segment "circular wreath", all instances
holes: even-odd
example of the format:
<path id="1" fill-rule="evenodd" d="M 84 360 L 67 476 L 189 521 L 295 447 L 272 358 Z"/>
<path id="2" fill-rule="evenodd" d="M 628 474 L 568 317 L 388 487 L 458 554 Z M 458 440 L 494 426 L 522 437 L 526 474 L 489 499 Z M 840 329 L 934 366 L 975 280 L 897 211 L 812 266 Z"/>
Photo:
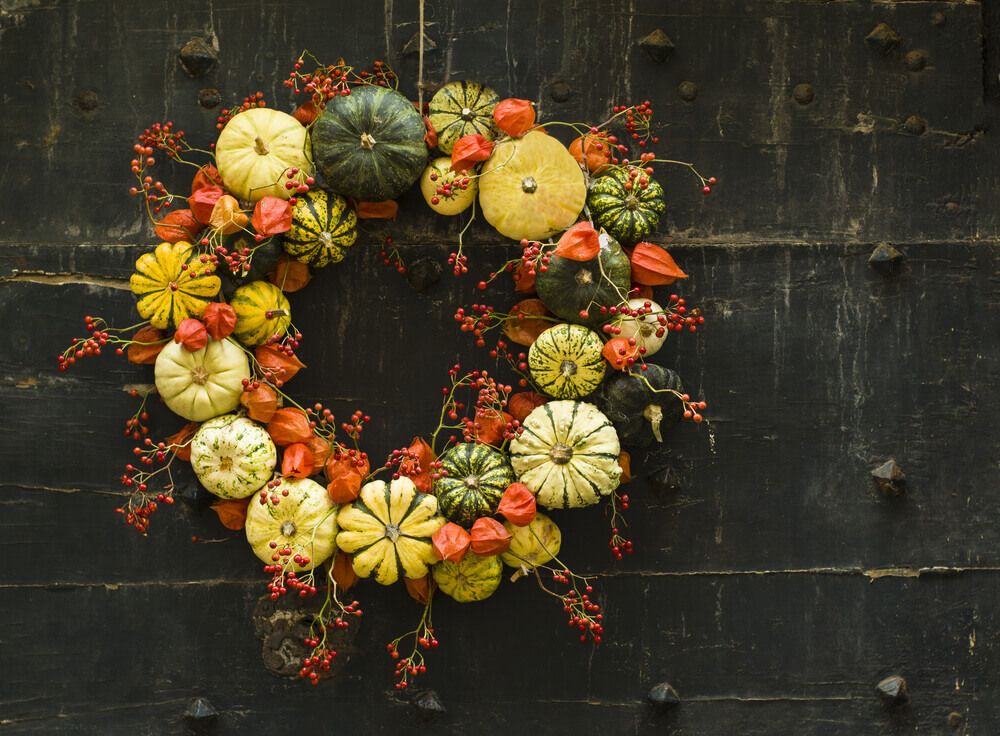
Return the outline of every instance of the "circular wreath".
<path id="1" fill-rule="evenodd" d="M 654 164 L 681 164 L 693 172 L 707 195 L 715 183 L 684 163 L 656 158 L 651 103 L 615 106 L 608 120 L 598 124 L 537 123 L 533 102 L 507 98 L 474 81 L 449 82 L 423 107 L 398 93 L 396 74 L 379 60 L 369 72 L 339 62 L 326 66 L 303 52 L 285 83 L 303 102 L 289 114 L 268 107 L 259 91 L 218 118 L 219 139 L 208 149 L 196 149 L 170 121 L 150 125 L 133 146 L 131 194 L 142 202 L 162 242 L 138 258 L 130 283 L 141 323 L 115 329 L 100 317 L 85 317 L 87 333 L 57 358 L 61 371 L 110 347 L 133 363 L 154 366 L 154 383 L 130 389 L 140 403 L 125 430 L 137 442 L 120 478 L 128 499 L 117 510 L 129 527 L 146 534 L 154 511 L 174 503 L 174 469 L 188 462 L 225 527 L 242 531 L 263 566 L 272 602 L 288 594 L 314 600 L 299 677 L 316 684 L 332 666 L 338 633 L 363 611 L 343 596 L 363 577 L 385 585 L 400 583 L 424 606 L 417 628 L 387 644 L 400 691 L 426 670 L 424 652 L 439 645 L 430 613 L 437 590 L 459 602 L 483 601 L 500 586 L 505 566 L 555 597 L 581 641 L 601 642 L 605 624 L 589 578 L 576 575 L 559 557 L 563 532 L 544 511 L 607 504 L 612 529 L 608 546 L 617 560 L 633 551 L 622 512 L 629 508 L 630 450 L 664 442 L 665 429 L 683 418 L 700 424 L 707 403 L 686 394 L 677 373 L 645 360 L 661 349 L 669 333 L 697 332 L 705 318 L 679 295 L 653 292 L 686 276 L 663 247 L 650 242 L 666 206 Z M 476 284 L 481 291 L 508 278 L 520 300 L 504 310 L 482 303 L 456 307 L 454 320 L 497 365 L 497 369 L 448 368 L 438 425 L 375 463 L 362 448 L 361 437 L 371 418 L 358 409 L 343 422 L 321 404 L 298 403 L 286 390 L 303 365 L 296 354 L 304 337 L 295 327 L 290 295 L 309 284 L 310 272 L 350 258 L 362 220 L 397 217 L 396 197 L 417 183 L 429 208 L 445 217 L 470 212 L 447 263 L 457 277 L 471 268 L 461 242 L 478 209 L 499 233 L 519 241 L 520 255 Z M 155 396 L 187 423 L 160 441 L 152 439 L 146 405 Z M 150 173 L 162 159 L 193 168 L 190 193 L 171 192 Z M 408 267 L 388 236 L 380 249 L 383 262 L 404 274 Z M 571 132 L 568 147 L 556 135 Z"/>

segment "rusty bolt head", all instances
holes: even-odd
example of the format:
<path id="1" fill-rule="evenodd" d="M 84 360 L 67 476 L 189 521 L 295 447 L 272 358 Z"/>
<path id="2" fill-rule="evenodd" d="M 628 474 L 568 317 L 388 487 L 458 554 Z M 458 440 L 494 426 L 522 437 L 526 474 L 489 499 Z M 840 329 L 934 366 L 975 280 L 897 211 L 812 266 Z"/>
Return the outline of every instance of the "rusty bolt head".
<path id="1" fill-rule="evenodd" d="M 99 104 L 99 97 L 96 91 L 88 89 L 80 92 L 75 96 L 74 101 L 75 105 L 82 111 L 86 112 L 90 112 L 96 109 Z"/>
<path id="2" fill-rule="evenodd" d="M 964 716 L 960 712 L 952 711 L 947 717 L 947 724 L 951 729 L 956 730 L 961 727 L 964 721 Z"/>
<path id="3" fill-rule="evenodd" d="M 881 272 L 886 274 L 894 272 L 899 265 L 905 260 L 905 255 L 900 251 L 890 244 L 886 242 L 882 242 L 877 245 L 869 257 L 868 262 L 872 267 Z"/>
<path id="4" fill-rule="evenodd" d="M 420 48 L 420 31 L 416 31 L 404 45 L 402 49 L 402 55 L 407 56 L 418 55 Z M 425 53 L 436 51 L 438 47 L 435 41 L 424 31 L 423 37 L 424 49 Z"/>
<path id="5" fill-rule="evenodd" d="M 911 135 L 920 136 L 926 132 L 927 124 L 924 119 L 916 115 L 910 115 L 905 120 L 902 127 L 905 132 Z"/>
<path id="6" fill-rule="evenodd" d="M 923 70 L 925 68 L 927 61 L 927 56 L 925 51 L 917 49 L 907 52 L 904 57 L 904 62 L 908 70 L 915 72 Z"/>
<path id="7" fill-rule="evenodd" d="M 413 289 L 419 292 L 425 291 L 439 281 L 442 275 L 443 268 L 439 259 L 430 257 L 423 257 L 415 260 L 407 266 L 406 277 Z"/>
<path id="8" fill-rule="evenodd" d="M 657 28 L 640 40 L 638 45 L 642 48 L 651 59 L 658 63 L 666 61 L 672 54 L 675 48 L 672 41 L 662 29 Z"/>
<path id="9" fill-rule="evenodd" d="M 568 101 L 572 93 L 572 87 L 565 81 L 559 80 L 552 83 L 549 87 L 549 95 L 553 101 L 562 103 Z"/>
<path id="10" fill-rule="evenodd" d="M 905 475 L 894 459 L 891 458 L 884 463 L 871 471 L 871 475 L 875 482 L 879 490 L 883 495 L 891 497 L 898 497 L 904 494 L 905 490 Z"/>
<path id="11" fill-rule="evenodd" d="M 947 18 L 943 12 L 939 11 L 934 11 L 931 15 L 930 21 L 932 25 L 937 26 L 941 26 L 945 25 Z"/>
<path id="12" fill-rule="evenodd" d="M 447 710 L 436 691 L 429 689 L 416 694 L 411 701 L 422 720 L 429 721 L 439 717 L 445 714 Z"/>
<path id="13" fill-rule="evenodd" d="M 215 109 L 221 102 L 221 95 L 218 89 L 212 88 L 204 88 L 200 90 L 199 89 L 198 98 L 199 105 L 207 109 Z"/>
<path id="14" fill-rule="evenodd" d="M 649 691 L 647 695 L 647 699 L 650 704 L 659 711 L 666 711 L 675 707 L 680 704 L 680 697 L 675 688 L 668 682 L 662 682 L 654 685 Z"/>
<path id="15" fill-rule="evenodd" d="M 793 96 L 796 102 L 802 105 L 807 105 L 813 101 L 814 97 L 814 90 L 810 84 L 803 83 L 795 86 L 793 90 Z"/>
<path id="16" fill-rule="evenodd" d="M 698 87 L 693 81 L 682 81 L 678 86 L 678 93 L 682 99 L 688 102 L 694 101 L 697 97 L 698 93 Z"/>
<path id="17" fill-rule="evenodd" d="M 212 730 L 216 724 L 218 719 L 218 712 L 212 704 L 206 698 L 198 697 L 191 701 L 184 713 L 184 719 L 190 729 L 196 733 L 206 733 Z"/>
<path id="18" fill-rule="evenodd" d="M 878 24 L 865 38 L 865 41 L 874 49 L 884 54 L 888 53 L 900 43 L 901 39 L 899 35 L 887 24 L 883 22 Z"/>
<path id="19" fill-rule="evenodd" d="M 909 702 L 909 698 L 907 686 L 905 679 L 898 675 L 891 675 L 878 682 L 876 686 L 876 690 L 884 706 L 891 709 L 901 707 Z"/>
<path id="20" fill-rule="evenodd" d="M 196 37 L 189 40 L 180 50 L 178 57 L 181 65 L 187 75 L 193 78 L 202 77 L 214 68 L 218 62 L 218 50 L 203 37 Z"/>

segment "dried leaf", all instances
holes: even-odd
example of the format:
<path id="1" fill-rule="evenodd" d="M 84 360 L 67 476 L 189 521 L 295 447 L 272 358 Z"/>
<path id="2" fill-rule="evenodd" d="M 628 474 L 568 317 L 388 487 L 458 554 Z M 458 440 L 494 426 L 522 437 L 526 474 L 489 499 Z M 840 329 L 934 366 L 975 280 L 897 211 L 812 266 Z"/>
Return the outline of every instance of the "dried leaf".
<path id="1" fill-rule="evenodd" d="M 302 410 L 292 407 L 277 409 L 267 425 L 267 430 L 275 444 L 280 447 L 284 447 L 297 443 L 307 443 L 313 434 L 308 417 Z"/>
<path id="2" fill-rule="evenodd" d="M 504 323 L 504 333 L 512 342 L 527 347 L 531 346 L 541 333 L 555 324 L 551 321 L 537 318 L 537 316 L 550 316 L 550 313 L 543 302 L 536 298 L 528 298 L 517 303 L 511 310 L 511 314 L 516 315 Z"/>
<path id="3" fill-rule="evenodd" d="M 283 452 L 281 468 L 281 473 L 283 477 L 308 478 L 313 474 L 315 462 L 309 446 L 304 443 L 298 442 L 287 446 Z"/>
<path id="4" fill-rule="evenodd" d="M 490 157 L 493 149 L 493 143 L 480 134 L 471 134 L 462 137 L 456 142 L 452 150 L 452 160 L 451 169 L 458 173 L 462 173 L 469 170 L 477 163 L 484 161 Z"/>
<path id="5" fill-rule="evenodd" d="M 275 266 L 268 274 L 268 280 L 286 293 L 293 293 L 305 287 L 311 279 L 311 275 L 307 265 L 290 258 L 286 255 L 282 255 Z"/>
<path id="6" fill-rule="evenodd" d="M 340 591 L 345 593 L 351 589 L 359 579 L 353 568 L 352 559 L 352 555 L 338 550 L 335 556 L 333 563 L 332 576 Z"/>
<path id="7" fill-rule="evenodd" d="M 200 426 L 200 423 L 194 422 L 189 422 L 174 434 L 166 438 L 165 442 L 169 446 L 174 445 L 178 446 L 175 450 L 175 455 L 178 459 L 186 462 L 190 462 L 191 452 L 191 441 Z"/>
<path id="8" fill-rule="evenodd" d="M 237 319 L 236 313 L 232 306 L 219 302 L 211 302 L 206 308 L 202 316 L 202 320 L 209 334 L 213 340 L 219 341 L 225 339 L 234 331 Z"/>
<path id="9" fill-rule="evenodd" d="M 498 508 L 499 513 L 516 526 L 527 526 L 535 518 L 537 511 L 536 497 L 527 486 L 518 482 L 509 485 L 502 496 Z"/>
<path id="10" fill-rule="evenodd" d="M 184 320 L 178 325 L 173 338 L 174 342 L 179 343 L 189 352 L 196 352 L 204 348 L 208 343 L 209 335 L 204 325 L 199 319 L 189 318 Z"/>
<path id="11" fill-rule="evenodd" d="M 395 220 L 398 213 L 399 206 L 395 199 L 375 202 L 358 202 L 356 206 L 357 216 L 360 219 L 378 219 Z"/>
<path id="12" fill-rule="evenodd" d="M 198 222 L 206 225 L 210 222 L 212 213 L 216 204 L 225 193 L 221 187 L 213 185 L 207 185 L 193 191 L 191 196 L 188 199 L 188 203 L 193 215 Z"/>
<path id="13" fill-rule="evenodd" d="M 266 424 L 271 420 L 278 407 L 278 397 L 276 392 L 268 385 L 261 383 L 256 388 L 242 393 L 240 399 L 240 403 L 246 409 L 248 417 L 253 420 Z"/>
<path id="14" fill-rule="evenodd" d="M 441 559 L 457 563 L 462 561 L 471 544 L 471 536 L 464 528 L 452 522 L 448 522 L 439 529 L 432 537 L 432 542 L 437 556 Z"/>
<path id="15" fill-rule="evenodd" d="M 260 345 L 255 348 L 254 355 L 259 365 L 264 369 L 271 381 L 281 381 L 281 386 L 295 377 L 299 370 L 306 367 L 293 352 L 291 356 L 283 350 L 270 345 Z"/>
<path id="16" fill-rule="evenodd" d="M 438 146 L 438 136 L 436 131 L 430 121 L 429 117 L 423 115 L 423 118 L 425 129 L 424 141 L 427 147 L 432 149 Z"/>
<path id="17" fill-rule="evenodd" d="M 523 423 L 527 416 L 536 408 L 549 400 L 544 396 L 535 392 L 527 391 L 523 391 L 512 394 L 508 400 L 507 408 L 513 418 Z"/>
<path id="18" fill-rule="evenodd" d="M 559 239 L 554 255 L 576 261 L 589 261 L 596 257 L 600 251 L 600 235 L 589 221 L 582 221 L 568 229 Z"/>
<path id="19" fill-rule="evenodd" d="M 429 444 L 422 437 L 414 437 L 409 446 L 410 453 L 416 456 L 420 466 L 421 472 L 417 474 L 407 474 L 410 479 L 421 492 L 428 493 L 432 491 L 433 484 L 431 464 L 436 458 Z"/>
<path id="20" fill-rule="evenodd" d="M 413 579 L 404 577 L 404 581 L 408 594 L 417 602 L 423 605 L 427 605 L 437 586 L 431 575 L 428 574 L 420 578 Z"/>
<path id="21" fill-rule="evenodd" d="M 258 235 L 271 236 L 286 232 L 292 227 L 292 206 L 286 199 L 270 196 L 265 196 L 256 203 L 251 221 L 254 230 Z"/>
<path id="22" fill-rule="evenodd" d="M 216 202 L 210 214 L 209 223 L 211 227 L 224 235 L 232 234 L 245 229 L 249 221 L 248 217 L 240 208 L 238 200 L 231 195 L 223 194 Z"/>
<path id="23" fill-rule="evenodd" d="M 520 137 L 534 127 L 536 119 L 534 104 L 528 100 L 513 98 L 509 98 L 500 101 L 494 108 L 493 117 L 498 128 L 512 137 Z"/>
<path id="24" fill-rule="evenodd" d="M 225 528 L 236 531 L 244 529 L 246 523 L 247 511 L 249 503 L 252 497 L 241 499 L 230 499 L 218 500 L 211 504 L 211 508 L 217 515 L 220 521 Z"/>
<path id="25" fill-rule="evenodd" d="M 507 551 L 510 547 L 512 535 L 502 524 L 492 517 L 483 517 L 476 520 L 472 526 L 470 534 L 471 540 L 471 548 L 474 553 L 481 556 L 488 556 L 500 554 Z"/>
<path id="26" fill-rule="evenodd" d="M 623 484 L 630 482 L 632 480 L 631 467 L 631 457 L 629 452 L 625 450 L 621 450 L 618 460 L 619 465 L 622 469 L 622 473 L 620 477 L 620 483 Z"/>
<path id="27" fill-rule="evenodd" d="M 129 362 L 135 364 L 150 365 L 155 363 L 157 357 L 169 339 L 168 332 L 148 325 L 136 331 L 132 338 L 132 343 L 127 347 L 126 354 Z"/>
<path id="28" fill-rule="evenodd" d="M 158 237 L 169 243 L 176 243 L 180 241 L 195 242 L 203 227 L 195 218 L 191 209 L 186 208 L 171 211 L 156 223 L 155 230 Z"/>
<path id="29" fill-rule="evenodd" d="M 666 250 L 659 246 L 648 242 L 640 242 L 634 247 L 631 257 L 631 267 L 632 279 L 636 284 L 652 286 L 672 284 L 678 279 L 688 278 L 687 274 L 680 269 Z"/>
<path id="30" fill-rule="evenodd" d="M 640 354 L 638 344 L 634 338 L 615 337 L 607 341 L 603 347 L 602 354 L 607 362 L 616 370 L 625 371 L 636 361 Z"/>
<path id="31" fill-rule="evenodd" d="M 367 459 L 364 459 L 360 467 L 353 464 L 356 458 L 346 454 L 340 455 L 331 455 L 326 462 L 325 471 L 328 480 L 327 491 L 330 499 L 336 503 L 348 503 L 354 500 L 359 494 L 363 479 L 368 474 L 370 467 Z"/>
<path id="32" fill-rule="evenodd" d="M 212 187 L 221 188 L 223 184 L 220 173 L 214 164 L 206 164 L 201 167 L 192 180 L 191 191 L 192 196 L 196 192 L 201 189 Z"/>

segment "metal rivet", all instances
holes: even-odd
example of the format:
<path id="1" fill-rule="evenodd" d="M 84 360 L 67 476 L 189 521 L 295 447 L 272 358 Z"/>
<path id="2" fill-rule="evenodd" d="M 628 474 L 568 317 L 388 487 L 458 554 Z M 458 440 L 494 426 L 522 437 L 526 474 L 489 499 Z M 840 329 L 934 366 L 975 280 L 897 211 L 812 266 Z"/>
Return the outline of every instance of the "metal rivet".
<path id="1" fill-rule="evenodd" d="M 903 129 L 906 133 L 916 136 L 923 135 L 927 128 L 927 122 L 922 118 L 915 115 L 911 115 L 904 120 Z"/>
<path id="2" fill-rule="evenodd" d="M 672 54 L 675 48 L 672 41 L 662 29 L 657 28 L 639 41 L 639 45 L 656 63 L 661 63 L 667 60 Z"/>
<path id="3" fill-rule="evenodd" d="M 190 729 L 196 733 L 206 733 L 214 728 L 218 719 L 218 712 L 212 704 L 205 698 L 199 697 L 191 701 L 184 713 L 184 719 Z"/>
<path id="4" fill-rule="evenodd" d="M 959 728 L 963 724 L 964 716 L 960 713 L 956 711 L 952 711 L 947 717 L 947 725 L 954 730 Z"/>
<path id="5" fill-rule="evenodd" d="M 221 95 L 218 89 L 212 88 L 202 88 L 198 94 L 198 101 L 201 106 L 207 109 L 213 109 L 221 103 Z"/>
<path id="6" fill-rule="evenodd" d="M 188 41 L 181 49 L 179 53 L 179 61 L 184 70 L 190 77 L 195 78 L 203 76 L 213 69 L 218 62 L 218 49 L 204 38 L 196 37 Z"/>
<path id="7" fill-rule="evenodd" d="M 425 721 L 429 721 L 438 717 L 448 712 L 435 690 L 425 690 L 414 697 L 411 702 L 417 710 L 420 717 Z"/>
<path id="8" fill-rule="evenodd" d="M 905 255 L 889 243 L 883 242 L 877 245 L 871 254 L 868 259 L 868 263 L 877 270 L 884 273 L 892 273 L 901 262 L 905 259 Z"/>
<path id="9" fill-rule="evenodd" d="M 921 50 L 910 50 L 904 57 L 904 62 L 907 68 L 911 71 L 922 71 L 926 65 L 927 61 L 926 51 Z"/>
<path id="10" fill-rule="evenodd" d="M 680 704 L 680 697 L 675 688 L 668 682 L 662 682 L 654 685 L 649 691 L 647 695 L 647 701 L 658 710 L 663 711 L 669 710 Z"/>
<path id="11" fill-rule="evenodd" d="M 90 112 L 97 108 L 99 103 L 99 97 L 96 91 L 87 89 L 78 93 L 74 99 L 76 105 L 81 111 Z"/>
<path id="12" fill-rule="evenodd" d="M 871 46 L 885 55 L 893 48 L 898 45 L 901 39 L 899 35 L 887 24 L 883 22 L 878 24 L 865 38 L 866 42 Z"/>
<path id="13" fill-rule="evenodd" d="M 421 292 L 429 288 L 438 282 L 441 278 L 443 269 L 438 259 L 429 257 L 423 257 L 415 260 L 407 266 L 406 277 L 410 284 L 416 291 Z"/>
<path id="14" fill-rule="evenodd" d="M 802 105 L 807 105 L 813 101 L 814 97 L 814 90 L 810 84 L 803 83 L 795 86 L 793 90 L 793 96 L 796 102 Z"/>
<path id="15" fill-rule="evenodd" d="M 934 11 L 931 15 L 930 21 L 932 25 L 937 26 L 942 26 L 946 24 L 947 17 L 943 12 L 939 11 Z"/>
<path id="16" fill-rule="evenodd" d="M 694 82 L 690 81 L 682 81 L 678 86 L 678 91 L 682 99 L 689 102 L 693 101 L 697 98 L 698 88 Z"/>
<path id="17" fill-rule="evenodd" d="M 566 82 L 561 80 L 552 83 L 549 88 L 550 97 L 557 102 L 565 102 L 570 98 L 572 91 L 571 86 Z"/>
<path id="18" fill-rule="evenodd" d="M 897 497 L 902 496 L 905 492 L 905 475 L 894 459 L 890 459 L 871 471 L 871 475 L 874 480 L 879 491 L 884 495 L 890 497 Z"/>
<path id="19" fill-rule="evenodd" d="M 909 702 L 909 698 L 907 686 L 905 679 L 898 675 L 892 675 L 878 682 L 876 686 L 876 690 L 883 704 L 887 708 L 896 708 L 904 705 Z"/>
<path id="20" fill-rule="evenodd" d="M 416 55 L 420 52 L 420 31 L 416 31 L 404 45 L 402 49 L 403 56 Z M 424 31 L 423 37 L 424 49 L 425 53 L 436 51 L 438 47 L 435 41 Z"/>

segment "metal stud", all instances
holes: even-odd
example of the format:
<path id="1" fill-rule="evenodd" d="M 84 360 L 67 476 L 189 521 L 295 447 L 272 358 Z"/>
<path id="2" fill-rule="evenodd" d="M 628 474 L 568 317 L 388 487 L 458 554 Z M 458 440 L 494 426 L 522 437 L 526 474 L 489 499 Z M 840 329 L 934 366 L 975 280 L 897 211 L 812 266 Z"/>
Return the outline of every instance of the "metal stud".
<path id="1" fill-rule="evenodd" d="M 926 132 L 927 126 L 926 120 L 916 115 L 910 115 L 904 120 L 902 127 L 905 132 L 911 135 L 920 136 Z"/>
<path id="2" fill-rule="evenodd" d="M 660 711 L 668 711 L 681 703 L 680 697 L 675 688 L 668 682 L 662 682 L 654 685 L 649 691 L 647 695 L 648 702 Z"/>
<path id="3" fill-rule="evenodd" d="M 814 100 L 814 91 L 811 85 L 806 83 L 802 83 L 795 86 L 793 90 L 793 96 L 796 102 L 802 105 L 808 105 Z"/>
<path id="4" fill-rule="evenodd" d="M 656 63 L 661 63 L 667 60 L 672 54 L 675 48 L 672 41 L 662 29 L 657 28 L 639 41 L 639 45 Z"/>
<path id="5" fill-rule="evenodd" d="M 877 245 L 869 257 L 868 262 L 872 267 L 881 272 L 886 274 L 894 272 L 899 265 L 905 260 L 905 255 L 892 245 L 886 242 L 882 242 Z"/>
<path id="6" fill-rule="evenodd" d="M 923 70 L 925 68 L 927 61 L 927 56 L 925 51 L 917 49 L 907 52 L 904 57 L 904 62 L 908 70 L 915 72 Z"/>
<path id="7" fill-rule="evenodd" d="M 698 93 L 698 87 L 693 81 L 682 81 L 678 86 L 678 92 L 683 100 L 690 102 L 696 100 Z"/>
<path id="8" fill-rule="evenodd" d="M 436 691 L 429 689 L 418 693 L 411 701 L 422 720 L 429 721 L 439 717 L 447 713 L 447 710 Z"/>
<path id="9" fill-rule="evenodd" d="M 558 80 L 549 85 L 549 94 L 553 101 L 558 102 L 566 102 L 570 97 L 572 93 L 572 88 L 566 81 Z"/>
<path id="10" fill-rule="evenodd" d="M 219 713 L 207 698 L 199 697 L 191 701 L 184 713 L 184 719 L 190 729 L 196 733 L 206 733 L 214 729 L 217 722 Z"/>
<path id="11" fill-rule="evenodd" d="M 887 24 L 883 22 L 877 25 L 864 39 L 870 46 L 884 54 L 886 54 L 900 43 L 901 39 L 899 35 Z"/>
<path id="12" fill-rule="evenodd" d="M 897 497 L 902 496 L 905 492 L 905 475 L 895 460 L 890 458 L 890 459 L 870 472 L 880 492 L 887 497 Z"/>
<path id="13" fill-rule="evenodd" d="M 75 96 L 74 101 L 75 105 L 82 111 L 86 112 L 90 112 L 96 109 L 99 104 L 99 97 L 96 91 L 88 89 L 80 92 Z"/>
<path id="14" fill-rule="evenodd" d="M 423 257 L 415 260 L 407 266 L 406 273 L 406 277 L 413 289 L 419 292 L 425 291 L 438 282 L 441 278 L 443 270 L 439 259 L 428 257 Z"/>
<path id="15" fill-rule="evenodd" d="M 908 703 L 909 699 L 908 689 L 905 679 L 898 675 L 891 675 L 878 682 L 876 686 L 876 690 L 884 707 L 891 709 L 898 708 Z"/>
<path id="16" fill-rule="evenodd" d="M 200 106 L 207 109 L 213 109 L 221 103 L 221 95 L 218 89 L 212 88 L 204 88 L 198 91 L 198 101 Z"/>
<path id="17" fill-rule="evenodd" d="M 178 57 L 180 63 L 186 74 L 194 79 L 203 76 L 213 69 L 218 64 L 218 50 L 214 44 L 210 44 L 204 37 L 193 37 L 180 50 Z"/>

